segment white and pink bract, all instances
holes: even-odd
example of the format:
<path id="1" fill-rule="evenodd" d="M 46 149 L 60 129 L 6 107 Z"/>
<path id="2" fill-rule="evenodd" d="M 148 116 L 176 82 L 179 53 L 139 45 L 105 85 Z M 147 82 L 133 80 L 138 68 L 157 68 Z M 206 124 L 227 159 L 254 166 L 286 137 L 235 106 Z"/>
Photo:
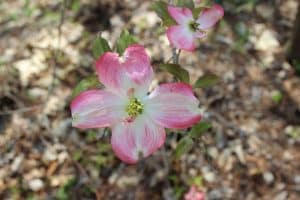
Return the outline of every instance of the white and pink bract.
<path id="1" fill-rule="evenodd" d="M 71 109 L 73 121 L 73 126 L 84 129 L 93 128 L 111 127 L 112 131 L 111 143 L 114 151 L 119 158 L 124 162 L 133 164 L 139 160 L 140 156 L 145 157 L 150 155 L 164 144 L 166 134 L 164 128 L 176 128 L 183 129 L 191 126 L 196 123 L 201 119 L 200 110 L 198 107 L 199 102 L 194 95 L 190 85 L 183 83 L 170 83 L 162 84 L 148 95 L 148 89 L 153 78 L 153 70 L 150 61 L 143 46 L 136 44 L 129 46 L 121 57 L 116 53 L 107 52 L 100 57 L 96 63 L 96 69 L 99 80 L 105 87 L 105 89 L 94 89 L 83 92 L 74 99 L 71 104 Z"/>
<path id="2" fill-rule="evenodd" d="M 189 8 L 177 7 L 169 5 L 168 7 L 168 11 L 170 15 L 178 24 L 173 26 L 168 27 L 167 32 L 167 36 L 170 43 L 173 47 L 184 50 L 189 51 L 194 51 L 196 47 L 196 39 L 202 38 L 206 36 L 206 31 L 212 27 L 223 17 L 224 13 L 223 9 L 220 5 L 216 4 L 211 7 L 212 8 L 207 8 L 202 11 L 197 19 L 194 19 L 192 11 Z"/>

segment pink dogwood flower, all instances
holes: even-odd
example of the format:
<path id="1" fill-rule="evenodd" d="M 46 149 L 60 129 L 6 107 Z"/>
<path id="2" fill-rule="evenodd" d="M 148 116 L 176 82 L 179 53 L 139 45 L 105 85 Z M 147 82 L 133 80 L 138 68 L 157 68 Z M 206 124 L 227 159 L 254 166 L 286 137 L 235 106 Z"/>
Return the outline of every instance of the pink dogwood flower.
<path id="1" fill-rule="evenodd" d="M 184 200 L 204 200 L 205 198 L 205 196 L 203 192 L 197 190 L 196 186 L 192 186 L 188 192 L 184 195 Z"/>
<path id="2" fill-rule="evenodd" d="M 147 157 L 163 145 L 166 135 L 164 128 L 175 128 L 184 129 L 198 122 L 201 118 L 198 106 L 199 102 L 194 95 L 190 85 L 183 83 L 170 83 L 162 84 L 149 94 L 148 89 L 153 77 L 153 70 L 151 66 L 150 59 L 147 55 L 143 46 L 135 44 L 129 46 L 121 57 L 117 53 L 107 52 L 100 57 L 96 62 L 96 69 L 99 80 L 105 87 L 105 89 L 94 89 L 83 92 L 76 97 L 71 103 L 71 109 L 73 121 L 73 126 L 84 129 L 93 128 L 111 127 L 112 131 L 111 143 L 113 150 L 120 159 L 127 163 L 135 163 L 139 160 L 140 156 Z"/>
<path id="3" fill-rule="evenodd" d="M 188 8 L 178 7 L 168 5 L 168 11 L 171 16 L 178 24 L 173 26 L 168 27 L 167 32 L 167 36 L 169 41 L 171 45 L 179 49 L 182 49 L 188 51 L 194 51 L 196 47 L 196 38 L 202 38 L 206 36 L 206 31 L 212 27 L 223 17 L 224 13 L 223 9 L 220 5 L 216 4 L 211 7 L 212 8 L 207 8 L 202 11 L 197 19 L 194 19 L 192 11 Z"/>

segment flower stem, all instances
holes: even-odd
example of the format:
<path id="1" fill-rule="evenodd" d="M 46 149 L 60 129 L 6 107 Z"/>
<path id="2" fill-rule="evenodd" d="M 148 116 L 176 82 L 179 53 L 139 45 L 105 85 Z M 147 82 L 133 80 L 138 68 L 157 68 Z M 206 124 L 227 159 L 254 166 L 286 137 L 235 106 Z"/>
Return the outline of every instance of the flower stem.
<path id="1" fill-rule="evenodd" d="M 181 49 L 179 49 L 176 55 L 176 64 L 180 63 L 179 62 L 179 59 L 181 51 Z"/>
<path id="2" fill-rule="evenodd" d="M 176 49 L 177 50 L 176 48 L 172 48 L 172 55 L 173 63 L 175 64 L 179 64 L 179 59 L 181 51 L 180 48 L 177 53 Z"/>
<path id="3" fill-rule="evenodd" d="M 174 64 L 178 64 L 177 61 L 177 57 L 176 48 L 172 48 L 172 56 L 173 62 Z"/>

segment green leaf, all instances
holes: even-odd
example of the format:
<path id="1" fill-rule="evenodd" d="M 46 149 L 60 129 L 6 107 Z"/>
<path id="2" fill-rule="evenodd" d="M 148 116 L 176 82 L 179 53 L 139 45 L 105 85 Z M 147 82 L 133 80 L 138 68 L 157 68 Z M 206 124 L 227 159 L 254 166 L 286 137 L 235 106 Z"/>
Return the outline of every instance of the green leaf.
<path id="1" fill-rule="evenodd" d="M 250 32 L 246 24 L 242 22 L 239 22 L 234 25 L 234 30 L 237 36 L 244 41 L 247 41 L 249 37 L 250 33 Z"/>
<path id="2" fill-rule="evenodd" d="M 87 90 L 90 89 L 94 88 L 98 88 L 102 85 L 101 84 L 99 81 L 97 76 L 96 75 L 92 75 L 92 76 L 87 77 L 80 81 L 77 85 L 73 91 L 72 95 L 72 99 L 74 98 L 82 92 Z"/>
<path id="3" fill-rule="evenodd" d="M 215 3 L 222 4 L 222 0 L 214 0 Z"/>
<path id="4" fill-rule="evenodd" d="M 275 90 L 271 92 L 271 98 L 274 103 L 278 104 L 282 101 L 283 95 L 279 90 Z"/>
<path id="5" fill-rule="evenodd" d="M 73 160 L 78 161 L 82 158 L 83 154 L 84 153 L 80 150 L 78 150 L 74 152 L 72 158 L 73 156 Z"/>
<path id="6" fill-rule="evenodd" d="M 157 14 L 162 20 L 164 25 L 167 26 L 175 25 L 177 24 L 175 20 L 170 16 L 168 12 L 167 7 L 168 4 L 162 1 L 158 1 L 153 3 L 152 3 L 151 7 Z"/>
<path id="7" fill-rule="evenodd" d="M 71 6 L 72 11 L 77 12 L 79 11 L 81 7 L 81 3 L 80 0 L 73 0 Z"/>
<path id="8" fill-rule="evenodd" d="M 175 77 L 181 81 L 186 82 L 184 83 L 189 83 L 190 81 L 190 79 L 188 71 L 182 68 L 180 65 L 176 64 L 160 64 L 159 67 L 161 70 L 166 71 L 170 73 L 175 76 Z"/>
<path id="9" fill-rule="evenodd" d="M 197 176 L 193 178 L 193 185 L 195 185 L 199 187 L 199 188 L 203 186 L 203 180 L 202 176 Z"/>
<path id="10" fill-rule="evenodd" d="M 204 9 L 208 9 L 212 7 L 214 3 L 210 0 L 202 0 L 201 3 L 195 5 L 193 9 L 192 8 L 193 17 L 196 19 L 198 19 L 200 14 Z"/>
<path id="11" fill-rule="evenodd" d="M 201 76 L 196 82 L 194 85 L 194 88 L 207 88 L 212 86 L 216 84 L 219 80 L 218 76 L 217 76 L 213 74 L 208 74 Z"/>
<path id="12" fill-rule="evenodd" d="M 253 11 L 255 7 L 255 2 L 249 1 L 251 2 L 248 2 L 236 7 L 235 11 L 238 13 L 243 12 L 253 12 Z"/>
<path id="13" fill-rule="evenodd" d="M 300 75 L 300 60 L 294 59 L 293 61 L 292 59 L 292 64 L 295 69 L 297 74 Z"/>
<path id="14" fill-rule="evenodd" d="M 189 132 L 189 136 L 192 138 L 198 138 L 206 131 L 212 127 L 213 126 L 209 123 L 205 122 L 199 122 L 198 124 L 194 125 L 190 131 Z"/>
<path id="15" fill-rule="evenodd" d="M 215 2 L 214 2 L 210 0 L 203 0 L 198 4 L 195 5 L 198 7 L 204 8 L 208 8 L 212 7 Z"/>
<path id="16" fill-rule="evenodd" d="M 194 143 L 192 139 L 189 137 L 183 137 L 179 142 L 176 147 L 175 152 L 175 158 L 178 159 L 185 153 L 189 152 L 192 148 Z"/>
<path id="17" fill-rule="evenodd" d="M 126 30 L 123 30 L 121 34 L 119 40 L 118 39 L 116 46 L 117 44 L 117 52 L 120 54 L 118 55 L 122 55 L 125 50 L 128 46 L 132 44 L 137 43 L 138 39 L 133 36 Z"/>
<path id="18" fill-rule="evenodd" d="M 180 199 L 180 198 L 183 194 L 185 190 L 186 189 L 182 186 L 175 186 L 174 189 L 174 193 L 175 199 Z"/>
<path id="19" fill-rule="evenodd" d="M 92 51 L 95 58 L 99 58 L 100 56 L 106 52 L 111 51 L 111 49 L 108 43 L 105 39 L 100 36 L 101 37 L 97 37 L 93 44 Z"/>
<path id="20" fill-rule="evenodd" d="M 78 182 L 79 181 L 75 178 L 72 178 L 70 179 L 63 185 L 59 187 L 57 193 L 55 194 L 55 198 L 59 200 L 66 200 L 70 199 L 71 196 L 70 193 L 73 187 L 74 188 Z"/>
<path id="21" fill-rule="evenodd" d="M 200 14 L 203 9 L 202 7 L 197 7 L 192 10 L 193 16 L 196 20 L 198 18 Z"/>
<path id="22" fill-rule="evenodd" d="M 194 2 L 193 0 L 177 0 L 177 6 L 182 7 L 189 7 L 187 8 L 193 9 L 195 7 Z"/>
<path id="23" fill-rule="evenodd" d="M 96 152 L 101 153 L 106 153 L 111 151 L 112 149 L 111 150 L 111 145 L 107 143 L 99 143 L 101 144 L 97 145 L 98 151 Z"/>
<path id="24" fill-rule="evenodd" d="M 92 129 L 90 130 L 88 130 L 86 135 L 88 143 L 89 142 L 91 142 L 97 140 L 97 131 Z"/>
<path id="25" fill-rule="evenodd" d="M 300 138 L 300 126 L 287 126 L 286 130 L 285 131 L 286 134 L 294 139 L 296 139 Z"/>

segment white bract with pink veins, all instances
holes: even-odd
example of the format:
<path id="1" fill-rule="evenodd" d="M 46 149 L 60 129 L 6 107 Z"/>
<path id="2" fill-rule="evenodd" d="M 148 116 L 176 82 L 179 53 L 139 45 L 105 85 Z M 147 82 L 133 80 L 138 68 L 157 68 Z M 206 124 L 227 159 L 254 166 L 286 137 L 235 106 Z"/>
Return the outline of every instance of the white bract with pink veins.
<path id="1" fill-rule="evenodd" d="M 196 39 L 205 37 L 206 33 L 205 31 L 213 26 L 223 17 L 224 13 L 223 9 L 220 5 L 216 4 L 210 8 L 207 8 L 202 11 L 197 19 L 194 19 L 192 11 L 188 8 L 178 7 L 172 6 L 168 6 L 168 11 L 171 16 L 178 24 L 173 26 L 168 27 L 167 31 L 167 35 L 168 39 L 172 46 L 177 47 L 175 48 L 182 49 L 188 51 L 194 51 L 196 47 Z"/>
<path id="2" fill-rule="evenodd" d="M 148 96 L 148 89 L 153 77 L 153 72 L 150 61 L 143 46 L 135 44 L 130 46 L 125 50 L 124 54 L 121 58 L 117 53 L 107 52 L 100 57 L 96 63 L 96 70 L 100 81 L 105 87 L 105 89 L 100 90 L 89 90 L 81 93 L 71 102 L 71 107 L 73 122 L 73 126 L 84 129 L 89 128 L 111 127 L 112 131 L 111 143 L 114 151 L 121 160 L 127 163 L 136 163 L 140 156 L 147 157 L 159 148 L 164 143 L 166 135 L 164 128 L 186 128 L 198 122 L 201 118 L 198 106 L 199 102 L 194 95 L 190 85 L 183 83 L 171 83 L 163 84 L 158 87 Z"/>

